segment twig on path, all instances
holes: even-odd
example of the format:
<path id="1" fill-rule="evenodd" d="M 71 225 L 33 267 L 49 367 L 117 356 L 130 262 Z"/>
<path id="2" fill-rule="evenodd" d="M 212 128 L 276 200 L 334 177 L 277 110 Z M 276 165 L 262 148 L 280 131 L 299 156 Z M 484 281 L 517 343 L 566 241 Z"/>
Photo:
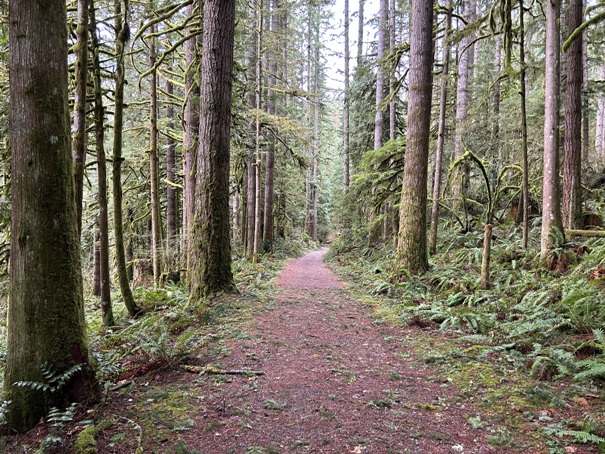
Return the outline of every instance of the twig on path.
<path id="1" fill-rule="evenodd" d="M 244 370 L 222 370 L 212 366 L 208 366 L 182 365 L 182 368 L 186 371 L 192 373 L 197 373 L 201 375 L 238 375 L 257 376 L 261 376 L 266 374 L 262 371 Z"/>

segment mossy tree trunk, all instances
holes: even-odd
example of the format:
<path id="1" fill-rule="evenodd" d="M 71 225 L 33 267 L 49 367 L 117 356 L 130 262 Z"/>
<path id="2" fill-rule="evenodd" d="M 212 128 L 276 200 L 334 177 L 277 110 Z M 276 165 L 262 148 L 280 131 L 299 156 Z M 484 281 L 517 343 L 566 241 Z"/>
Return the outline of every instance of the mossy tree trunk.
<path id="1" fill-rule="evenodd" d="M 251 119 L 248 125 L 248 155 L 246 159 L 247 172 L 246 173 L 247 180 L 246 207 L 246 235 L 245 233 L 246 254 L 250 260 L 254 258 L 254 235 L 256 224 L 256 174 L 257 170 L 254 156 L 255 154 L 255 140 L 256 131 L 255 120 Z M 250 33 L 248 38 L 247 61 L 248 69 L 250 73 L 249 80 L 256 82 L 257 52 L 257 42 L 255 33 Z M 246 95 L 249 109 L 256 109 L 256 89 L 249 85 Z M 256 27 L 256 9 L 252 2 L 249 6 L 248 16 L 249 28 Z"/>
<path id="2" fill-rule="evenodd" d="M 183 146 L 184 154 L 184 161 L 183 166 L 184 180 L 183 205 L 182 248 L 183 261 L 186 269 L 189 270 L 189 255 L 191 240 L 191 232 L 193 223 L 195 199 L 196 157 L 197 153 L 199 124 L 199 75 L 198 36 L 187 39 L 185 52 L 187 68 L 185 84 L 186 98 L 184 111 L 185 131 Z M 187 12 L 191 16 L 196 14 L 196 19 L 192 24 L 192 29 L 201 25 L 201 16 L 195 5 L 190 5 Z"/>
<path id="3" fill-rule="evenodd" d="M 111 291 L 109 269 L 109 237 L 107 191 L 107 174 L 104 138 L 105 138 L 103 92 L 100 61 L 100 45 L 97 33 L 97 27 L 94 0 L 90 0 L 90 16 L 93 59 L 94 107 L 95 145 L 98 178 L 97 199 L 99 211 L 98 223 L 100 256 L 99 257 L 100 281 L 100 303 L 104 326 L 111 326 L 115 325 L 111 302 Z"/>
<path id="4" fill-rule="evenodd" d="M 560 82 L 559 74 L 560 62 L 560 0 L 549 0 L 546 7 L 545 93 L 544 151 L 542 224 L 541 239 L 541 258 L 545 259 L 552 248 L 557 246 L 564 238 L 560 201 L 559 168 L 559 126 Z"/>
<path id="5" fill-rule="evenodd" d="M 151 70 L 149 82 L 150 97 L 149 130 L 149 153 L 150 187 L 151 225 L 151 251 L 154 281 L 156 286 L 160 283 L 162 270 L 162 224 L 160 206 L 159 181 L 159 160 L 158 137 L 158 107 L 157 84 L 156 53 L 155 44 L 155 24 L 150 27 L 150 36 L 147 43 L 149 50 L 148 58 Z"/>
<path id="6" fill-rule="evenodd" d="M 408 132 L 406 146 L 406 161 L 403 176 L 400 206 L 400 226 L 397 250 L 397 267 L 413 274 L 422 273 L 428 269 L 428 260 L 426 230 L 428 153 L 429 149 L 432 83 L 433 51 L 433 1 L 413 0 L 412 7 L 410 42 L 410 56 L 408 118 Z"/>
<path id="7" fill-rule="evenodd" d="M 520 88 L 521 126 L 522 144 L 521 148 L 522 154 L 522 169 L 523 173 L 522 180 L 522 203 L 523 207 L 522 220 L 522 248 L 527 250 L 529 237 L 529 172 L 528 149 L 528 128 L 527 124 L 526 85 L 525 39 L 525 30 L 524 19 L 525 15 L 524 8 L 524 1 L 520 0 L 520 4 L 519 49 L 520 70 L 519 74 L 520 82 Z"/>
<path id="8" fill-rule="evenodd" d="M 346 191 L 350 183 L 350 161 L 349 152 L 350 130 L 350 82 L 350 28 L 349 5 L 349 0 L 345 0 L 344 3 L 344 95 L 343 118 L 343 184 Z M 348 227 L 346 224 L 344 227 Z"/>
<path id="9" fill-rule="evenodd" d="M 141 311 L 135 301 L 130 284 L 130 278 L 127 265 L 124 236 L 123 209 L 123 194 L 121 177 L 122 173 L 123 123 L 125 75 L 124 64 L 124 57 L 125 45 L 129 38 L 128 13 L 128 0 L 114 0 L 115 20 L 115 54 L 116 60 L 114 104 L 114 125 L 112 175 L 112 183 L 114 234 L 116 267 L 121 294 L 128 312 L 130 316 L 134 316 Z M 124 9 L 122 9 L 121 1 L 124 1 Z"/>
<path id="10" fill-rule="evenodd" d="M 232 76 L 234 44 L 235 0 L 206 0 L 204 7 L 204 23 L 201 71 L 204 82 L 201 87 L 200 102 L 200 118 L 196 197 L 199 203 L 194 221 L 191 280 L 192 298 L 196 300 L 224 291 L 235 291 L 231 264 L 229 191 Z"/>
<path id="11" fill-rule="evenodd" d="M 434 255 L 437 251 L 437 240 L 439 217 L 439 205 L 441 194 L 442 168 L 446 129 L 446 117 L 448 93 L 448 86 L 450 55 L 450 48 L 449 37 L 451 28 L 452 16 L 452 0 L 449 0 L 447 6 L 447 12 L 442 43 L 443 61 L 440 85 L 440 98 L 437 145 L 435 155 L 435 168 L 434 173 L 432 203 L 430 227 L 430 253 Z"/>
<path id="12" fill-rule="evenodd" d="M 81 232 L 82 226 L 82 210 L 84 179 L 84 173 L 86 157 L 87 140 L 86 127 L 87 84 L 88 72 L 88 6 L 89 0 L 77 0 L 77 13 L 76 42 L 75 50 L 76 54 L 75 73 L 74 112 L 73 119 L 72 142 L 72 154 L 74 165 L 74 174 L 78 231 Z"/>
<path id="13" fill-rule="evenodd" d="M 32 0 L 9 2 L 10 70 L 10 120 L 12 176 L 11 180 L 12 198 L 9 313 L 8 320 L 8 341 L 4 390 L 11 403 L 7 419 L 10 428 L 22 432 L 34 427 L 51 406 L 85 399 L 96 385 L 93 369 L 88 366 L 88 349 L 85 331 L 80 254 L 70 139 L 68 96 L 66 5 L 64 1 L 52 0 L 43 3 Z M 45 382 L 40 369 L 45 364 L 59 372 L 80 364 L 82 369 L 63 387 L 52 393 L 14 385 L 19 381 Z"/>
<path id="14" fill-rule="evenodd" d="M 175 170 L 176 162 L 176 143 L 174 137 L 175 119 L 173 103 L 174 86 L 172 80 L 166 79 L 165 90 L 168 98 L 165 113 L 167 119 L 166 132 L 167 136 L 166 143 L 166 177 L 168 181 L 166 192 L 166 239 L 166 248 L 168 257 L 175 253 L 177 246 L 177 192 L 175 186 L 169 183 L 176 183 L 176 174 Z"/>
<path id="15" fill-rule="evenodd" d="M 582 211 L 581 180 L 582 140 L 582 88 L 583 76 L 582 53 L 582 39 L 575 39 L 568 48 L 566 54 L 566 77 L 564 129 L 563 160 L 563 203 L 562 207 L 563 224 L 566 229 L 576 229 L 583 228 Z M 583 17 L 583 0 L 568 0 L 568 7 L 566 16 L 567 34 L 571 34 L 575 29 L 581 25 Z"/>

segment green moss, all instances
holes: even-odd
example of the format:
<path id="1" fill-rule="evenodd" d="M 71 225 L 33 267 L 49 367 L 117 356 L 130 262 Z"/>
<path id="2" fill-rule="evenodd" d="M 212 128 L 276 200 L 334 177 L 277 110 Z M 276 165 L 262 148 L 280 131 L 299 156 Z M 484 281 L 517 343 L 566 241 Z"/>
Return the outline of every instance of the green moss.
<path id="1" fill-rule="evenodd" d="M 97 446 L 95 438 L 96 429 L 94 425 L 90 425 L 80 432 L 76 438 L 74 446 L 76 454 L 97 454 Z"/>

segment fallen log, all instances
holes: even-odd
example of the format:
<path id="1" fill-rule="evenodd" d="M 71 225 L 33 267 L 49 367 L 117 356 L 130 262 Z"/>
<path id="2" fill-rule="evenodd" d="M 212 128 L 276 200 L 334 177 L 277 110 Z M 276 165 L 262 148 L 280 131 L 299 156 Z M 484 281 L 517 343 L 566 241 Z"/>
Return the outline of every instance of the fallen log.
<path id="1" fill-rule="evenodd" d="M 587 237 L 592 237 L 605 238 L 605 230 L 581 230 L 569 229 L 565 229 L 565 234 L 570 237 L 576 236 Z"/>

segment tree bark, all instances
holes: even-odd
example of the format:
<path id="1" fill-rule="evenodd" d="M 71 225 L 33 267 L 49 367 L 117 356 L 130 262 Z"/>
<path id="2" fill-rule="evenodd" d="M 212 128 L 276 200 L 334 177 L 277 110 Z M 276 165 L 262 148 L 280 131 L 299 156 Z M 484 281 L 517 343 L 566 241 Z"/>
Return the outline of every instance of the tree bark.
<path id="1" fill-rule="evenodd" d="M 468 102 L 469 95 L 468 90 L 470 71 L 470 65 L 469 61 L 471 57 L 470 47 L 468 47 L 470 40 L 467 34 L 464 34 L 458 45 L 459 52 L 458 63 L 458 73 L 456 103 L 456 122 L 454 144 L 454 159 L 459 159 L 465 152 L 463 137 L 467 126 Z M 465 207 L 465 199 L 466 187 L 468 183 L 468 166 L 464 163 L 459 166 L 454 174 L 453 187 L 454 207 L 460 210 Z M 469 8 L 469 0 L 463 0 L 461 4 L 462 8 L 461 15 L 471 15 Z"/>
<path id="2" fill-rule="evenodd" d="M 350 27 L 349 8 L 349 0 L 345 0 L 344 7 L 344 95 L 343 118 L 343 183 L 345 190 L 350 185 L 350 165 L 349 148 L 350 132 L 349 128 L 350 114 L 350 42 L 349 31 Z"/>
<path id="3" fill-rule="evenodd" d="M 396 90 L 395 83 L 396 78 L 395 75 L 395 69 L 389 73 L 389 89 L 391 98 L 391 102 L 389 104 L 389 136 L 390 140 L 395 140 L 396 136 L 396 119 L 397 99 L 395 91 Z M 396 0 L 390 0 L 389 7 L 389 49 L 394 49 L 396 41 L 396 24 L 395 20 Z"/>
<path id="4" fill-rule="evenodd" d="M 408 105 L 408 131 L 406 147 L 406 161 L 404 169 L 400 207 L 400 222 L 399 239 L 397 247 L 397 267 L 413 274 L 422 273 L 428 269 L 426 230 L 428 151 L 429 145 L 432 92 L 433 42 L 433 2 L 424 0 L 412 0 L 412 8 L 410 44 L 409 98 Z"/>
<path id="5" fill-rule="evenodd" d="M 11 190 L 12 207 L 11 220 L 10 286 L 6 367 L 4 379 L 5 398 L 10 401 L 7 422 L 9 428 L 23 433 L 35 426 L 50 407 L 64 405 L 67 401 L 83 401 L 96 386 L 94 371 L 88 364 L 88 350 L 85 327 L 79 240 L 70 139 L 68 96 L 66 5 L 64 1 L 50 0 L 43 3 L 30 0 L 9 3 L 10 88 Z M 20 381 L 46 382 L 40 371 L 45 365 L 60 374 L 76 364 L 82 367 L 65 385 L 53 393 L 14 385 Z"/>
<path id="6" fill-rule="evenodd" d="M 264 4 L 264 0 L 259 0 L 257 7 L 257 19 L 256 78 L 256 98 L 255 133 L 255 166 L 256 170 L 255 175 L 256 179 L 255 184 L 255 202 L 254 227 L 253 263 L 257 263 L 260 251 L 261 244 L 261 158 L 261 122 L 260 115 L 262 106 L 263 84 L 263 67 L 262 63 L 263 57 L 263 25 L 264 13 L 263 15 Z"/>
<path id="7" fill-rule="evenodd" d="M 450 62 L 450 48 L 449 37 L 451 28 L 452 16 L 452 0 L 448 0 L 448 8 L 442 44 L 443 48 L 443 62 L 440 86 L 440 97 L 439 116 L 437 144 L 435 158 L 435 171 L 434 175 L 433 188 L 429 246 L 431 254 L 435 254 L 437 250 L 437 239 L 439 216 L 439 203 L 441 195 L 441 191 L 442 169 L 446 127 L 446 118 L 448 91 L 449 64 Z"/>
<path id="8" fill-rule="evenodd" d="M 115 77 L 114 135 L 113 140 L 112 180 L 114 234 L 116 266 L 121 295 L 130 316 L 134 317 L 140 310 L 135 301 L 130 285 L 131 273 L 129 274 L 126 257 L 124 239 L 123 208 L 123 196 L 121 176 L 122 175 L 123 121 L 125 76 L 124 59 L 125 45 L 129 38 L 128 13 L 128 0 L 118 0 L 114 0 L 115 15 L 114 24 L 116 32 L 115 41 L 116 68 Z M 124 1 L 124 11 L 120 4 Z"/>
<path id="9" fill-rule="evenodd" d="M 176 158 L 175 154 L 176 148 L 176 144 L 172 135 L 174 131 L 174 109 L 172 103 L 172 96 L 174 92 L 174 87 L 172 81 L 168 79 L 165 87 L 168 100 L 165 111 L 165 114 L 168 121 L 166 127 L 167 131 L 166 148 L 166 177 L 169 183 L 176 183 L 176 172 L 175 174 Z M 176 248 L 178 232 L 177 227 L 177 195 L 176 188 L 171 184 L 167 184 L 166 227 L 166 244 L 167 252 L 171 253 L 173 248 Z"/>
<path id="10" fill-rule="evenodd" d="M 520 22 L 519 33 L 520 85 L 520 94 L 521 125 L 522 141 L 521 149 L 522 155 L 522 202 L 523 206 L 522 223 L 522 248 L 527 250 L 529 233 L 529 173 L 528 150 L 528 135 L 527 118 L 526 95 L 526 74 L 525 51 L 524 0 L 520 0 Z"/>
<path id="11" fill-rule="evenodd" d="M 274 223 L 274 194 L 275 150 L 275 137 L 270 137 L 268 141 L 266 158 L 265 173 L 264 221 L 263 224 L 263 249 L 268 252 L 273 251 Z M 280 14 L 281 2 L 278 0 L 272 0 L 271 10 L 271 31 L 273 35 L 274 42 L 277 42 L 269 56 L 267 103 L 267 112 L 270 117 L 276 116 L 276 100 L 277 94 L 275 87 L 277 80 L 278 66 L 277 62 L 281 43 L 280 30 Z"/>
<path id="12" fill-rule="evenodd" d="M 204 7 L 204 25 L 201 70 L 205 80 L 201 87 L 200 106 L 200 131 L 197 168 L 198 173 L 196 196 L 200 203 L 194 226 L 194 235 L 195 247 L 193 251 L 192 270 L 192 298 L 196 300 L 225 291 L 236 291 L 231 266 L 229 192 L 231 105 L 235 15 L 235 0 L 206 0 Z"/>
<path id="13" fill-rule="evenodd" d="M 603 169 L 605 165 L 605 95 L 600 94 L 597 103 L 597 113 L 595 135 L 595 154 L 598 165 L 597 169 Z M 599 80 L 605 80 L 605 63 L 601 63 L 599 70 Z"/>
<path id="14" fill-rule="evenodd" d="M 388 23 L 388 0 L 380 0 L 379 23 L 377 50 L 377 59 L 376 64 L 377 68 L 376 77 L 376 108 L 374 126 L 374 149 L 378 149 L 382 147 L 383 143 L 384 119 L 384 109 L 381 104 L 383 103 L 385 87 L 384 66 L 385 47 Z"/>
<path id="15" fill-rule="evenodd" d="M 105 130 L 104 124 L 105 112 L 103 101 L 103 92 L 100 62 L 100 43 L 98 38 L 95 7 L 94 0 L 91 0 L 90 18 L 91 26 L 91 35 L 93 56 L 94 100 L 95 149 L 97 162 L 98 182 L 97 200 L 99 211 L 98 223 L 100 259 L 99 263 L 100 271 L 100 304 L 104 326 L 111 326 L 115 325 L 111 301 L 111 292 L 109 268 L 109 235 L 107 189 L 107 175 L 105 145 L 104 146 Z"/>
<path id="16" fill-rule="evenodd" d="M 582 53 L 582 39 L 576 39 L 567 50 L 566 59 L 566 70 L 565 113 L 563 164 L 563 226 L 568 229 L 578 229 L 583 227 L 582 212 L 581 181 L 582 137 L 582 90 L 583 76 Z M 582 23 L 583 13 L 583 0 L 568 0 L 569 5 L 566 16 L 566 22 L 568 34 L 572 33 Z"/>
<path id="17" fill-rule="evenodd" d="M 312 215 L 311 236 L 313 241 L 318 241 L 318 167 L 319 145 L 319 117 L 320 103 L 319 92 L 320 88 L 319 84 L 320 70 L 320 24 L 318 18 L 315 24 L 314 43 L 314 56 L 313 61 L 314 65 L 313 114 L 313 151 L 312 172 L 311 191 Z M 317 5 L 317 11 L 319 17 L 320 11 L 321 6 Z"/>
<path id="18" fill-rule="evenodd" d="M 76 203 L 78 226 L 78 233 L 82 231 L 82 213 L 84 178 L 87 144 L 86 121 L 87 89 L 88 67 L 88 6 L 89 0 L 77 0 L 77 9 L 76 48 L 75 79 L 74 110 L 72 137 L 72 155 L 74 163 L 74 174 Z"/>
<path id="19" fill-rule="evenodd" d="M 184 112 L 185 132 L 183 146 L 184 161 L 183 165 L 184 179 L 183 206 L 182 249 L 185 267 L 189 271 L 189 264 L 190 246 L 192 242 L 191 235 L 194 215 L 196 176 L 196 156 L 198 143 L 197 139 L 199 128 L 199 99 L 200 89 L 198 81 L 196 81 L 195 74 L 199 72 L 199 58 L 197 50 L 199 41 L 198 36 L 187 40 L 185 49 L 187 69 L 185 83 L 186 98 Z M 195 12 L 195 6 L 191 4 L 188 8 L 188 13 L 191 17 Z M 201 16 L 192 24 L 192 28 L 197 25 L 201 26 Z M 202 7 L 201 1 L 198 7 Z"/>
<path id="20" fill-rule="evenodd" d="M 156 287 L 160 282 L 162 267 L 161 253 L 162 247 L 162 225 L 160 209 L 159 180 L 158 119 L 157 118 L 158 111 L 157 98 L 157 70 L 153 69 L 150 75 L 149 85 L 150 95 L 149 134 L 150 132 L 149 157 L 150 179 L 151 230 L 151 251 L 154 281 Z M 149 49 L 149 65 L 151 69 L 156 65 L 155 37 L 149 37 L 148 45 Z M 150 26 L 150 34 L 155 33 L 155 26 Z"/>
<path id="21" fill-rule="evenodd" d="M 559 184 L 559 121 L 560 87 L 559 69 L 560 65 L 560 0 L 549 0 L 546 5 L 546 24 L 545 99 L 544 150 L 542 225 L 541 238 L 541 259 L 546 259 L 551 249 L 556 246 L 564 237 L 560 203 Z"/>
<path id="22" fill-rule="evenodd" d="M 364 33 L 364 8 L 365 0 L 359 0 L 358 15 L 358 29 L 357 52 L 357 64 L 358 68 L 362 63 L 363 61 L 363 55 Z"/>
<path id="23" fill-rule="evenodd" d="M 246 225 L 246 251 L 249 259 L 254 259 L 254 236 L 256 224 L 256 173 L 257 171 L 255 159 L 256 129 L 256 116 L 251 117 L 248 127 L 248 155 L 246 160 L 247 170 Z M 251 30 L 248 44 L 247 67 L 248 78 L 250 86 L 252 81 L 256 84 L 257 47 L 256 26 L 256 10 L 253 2 L 249 6 L 248 16 L 249 26 Z M 257 104 L 256 97 L 256 87 L 249 86 L 247 90 L 247 101 L 250 109 L 256 109 Z"/>

